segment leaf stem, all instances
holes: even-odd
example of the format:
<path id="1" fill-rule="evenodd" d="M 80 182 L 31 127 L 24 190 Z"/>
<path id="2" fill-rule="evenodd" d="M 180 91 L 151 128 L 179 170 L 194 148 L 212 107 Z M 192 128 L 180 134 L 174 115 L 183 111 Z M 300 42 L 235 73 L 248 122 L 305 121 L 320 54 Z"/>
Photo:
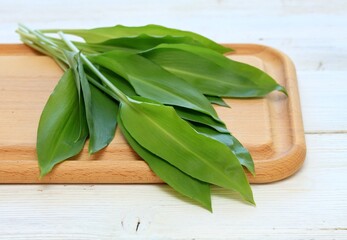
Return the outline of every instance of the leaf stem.
<path id="1" fill-rule="evenodd" d="M 23 42 L 33 48 L 47 55 L 52 57 L 64 70 L 67 67 L 63 64 L 66 63 L 66 59 L 64 57 L 61 49 L 62 47 L 57 44 L 56 44 L 49 39 L 41 33 L 37 31 L 32 30 L 22 24 L 19 24 L 19 27 L 16 32 L 19 33 Z"/>
<path id="2" fill-rule="evenodd" d="M 130 102 L 128 97 L 110 82 L 94 65 L 83 53 L 80 53 L 80 56 L 82 60 L 91 70 L 93 72 L 112 90 L 121 102 L 125 102 L 128 103 Z M 79 50 L 70 40 L 66 38 L 63 32 L 58 32 L 58 34 L 69 48 L 73 51 L 77 53 L 80 52 Z"/>

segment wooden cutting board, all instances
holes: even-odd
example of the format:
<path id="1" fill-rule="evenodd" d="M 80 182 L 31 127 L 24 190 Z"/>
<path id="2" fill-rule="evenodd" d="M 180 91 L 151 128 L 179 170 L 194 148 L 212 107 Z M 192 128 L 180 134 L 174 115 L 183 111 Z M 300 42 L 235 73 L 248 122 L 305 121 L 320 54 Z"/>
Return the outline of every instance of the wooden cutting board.
<path id="1" fill-rule="evenodd" d="M 39 173 L 35 149 L 36 132 L 40 115 L 46 101 L 62 74 L 62 70 L 49 57 L 43 56 L 23 45 L 0 45 L 0 183 L 158 183 L 162 182 L 127 144 L 118 129 L 115 138 L 109 146 L 97 154 L 89 156 L 86 148 L 81 154 L 58 165 L 52 172 L 42 179 L 38 179 Z M 232 108 L 215 107 L 221 119 L 225 121 L 229 129 L 249 150 L 254 158 L 256 171 L 256 177 L 248 176 L 251 183 L 262 183 L 271 182 L 283 179 L 295 173 L 301 166 L 305 158 L 306 150 L 296 75 L 294 67 L 289 58 L 276 50 L 265 46 L 244 44 L 228 45 L 236 50 L 230 58 L 253 65 L 264 70 L 287 88 L 289 96 L 276 92 L 269 94 L 266 98 L 250 99 L 225 99 Z"/>

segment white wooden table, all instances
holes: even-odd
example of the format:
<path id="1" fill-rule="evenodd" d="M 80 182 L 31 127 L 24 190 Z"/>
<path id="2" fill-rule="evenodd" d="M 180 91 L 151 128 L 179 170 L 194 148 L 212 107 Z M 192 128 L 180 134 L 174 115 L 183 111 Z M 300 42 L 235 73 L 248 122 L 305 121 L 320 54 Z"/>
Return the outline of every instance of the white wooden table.
<path id="1" fill-rule="evenodd" d="M 347 47 L 347 2 L 343 0 L 322 0 L 308 1 L 296 0 L 266 1 L 262 0 L 240 1 L 139 1 L 73 1 L 69 0 L 37 1 L 0 0 L 0 43 L 19 43 L 15 31 L 18 21 L 34 28 L 52 28 L 56 27 L 75 28 L 121 24 L 128 25 L 141 25 L 153 23 L 199 32 L 219 42 L 254 43 L 269 45 L 288 54 L 296 65 L 298 76 L 307 145 L 307 157 L 303 168 L 291 178 L 272 184 L 252 186 L 258 207 L 252 207 L 236 200 L 230 192 L 219 188 L 213 188 L 213 214 L 179 196 L 166 185 L 0 185 L 0 239 L 176 239 L 347 239 Z"/>

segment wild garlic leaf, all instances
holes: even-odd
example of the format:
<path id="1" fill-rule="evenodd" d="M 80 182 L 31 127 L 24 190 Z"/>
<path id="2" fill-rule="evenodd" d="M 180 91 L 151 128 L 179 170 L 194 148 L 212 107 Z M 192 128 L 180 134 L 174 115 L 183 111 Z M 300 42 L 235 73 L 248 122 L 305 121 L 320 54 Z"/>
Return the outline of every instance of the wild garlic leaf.
<path id="1" fill-rule="evenodd" d="M 126 43 L 127 40 L 134 45 L 138 39 L 145 39 L 148 43 L 143 45 L 151 44 L 152 40 L 154 44 L 158 44 L 162 41 L 163 43 L 167 42 L 171 43 L 176 42 L 180 42 L 201 46 L 212 49 L 212 50 L 223 53 L 230 52 L 232 49 L 223 46 L 203 36 L 193 32 L 170 28 L 158 25 L 151 24 L 137 27 L 132 27 L 120 25 L 90 29 L 56 29 L 40 30 L 44 33 L 55 33 L 61 31 L 67 34 L 72 34 L 83 38 L 88 43 L 102 43 L 108 41 L 119 41 L 113 39 L 125 39 L 120 41 L 122 45 Z M 134 43 L 131 38 L 135 39 Z"/>
<path id="2" fill-rule="evenodd" d="M 112 140 L 114 136 L 116 127 L 116 120 L 118 108 L 118 103 L 113 100 L 99 90 L 88 82 L 81 59 L 80 58 L 80 53 L 70 54 L 69 53 L 68 58 L 70 66 L 74 69 L 75 77 L 79 83 L 81 87 L 85 109 L 89 132 L 89 145 L 88 150 L 90 154 L 92 154 L 100 150 L 109 144 Z"/>
<path id="3" fill-rule="evenodd" d="M 169 35 L 163 36 L 153 36 L 145 34 L 140 34 L 140 35 L 128 37 L 123 37 L 112 39 L 99 43 L 98 44 L 98 45 L 105 46 L 114 46 L 123 48 L 141 50 L 145 50 L 150 49 L 164 43 L 170 44 L 177 43 L 182 43 L 190 45 L 196 45 L 203 46 L 193 39 L 189 37 L 183 36 L 173 36 Z"/>
<path id="4" fill-rule="evenodd" d="M 274 90 L 278 90 L 286 93 L 285 88 L 277 83 L 270 75 L 259 69 L 244 63 L 234 61 L 212 50 L 196 46 L 191 46 L 183 44 L 162 44 L 150 50 L 143 52 L 142 55 L 152 61 L 164 68 L 170 72 L 185 80 L 193 86 L 200 90 L 203 94 L 212 96 L 245 98 L 254 97 L 262 97 Z"/>
<path id="5" fill-rule="evenodd" d="M 218 121 L 209 116 L 209 115 L 188 109 L 180 107 L 174 106 L 175 109 L 177 113 L 181 118 L 189 121 L 198 123 L 206 125 L 218 131 L 223 133 L 227 133 L 229 132 L 225 125 L 222 121 Z"/>
<path id="6" fill-rule="evenodd" d="M 206 95 L 206 97 L 210 102 L 210 103 L 225 107 L 230 108 L 230 107 L 221 97 L 213 96 Z"/>
<path id="7" fill-rule="evenodd" d="M 130 97 L 134 96 L 138 96 L 138 95 L 133 87 L 123 78 L 111 71 L 105 68 L 100 67 L 100 72 L 105 76 L 119 89 L 128 96 Z M 230 106 L 226 104 L 223 99 L 219 97 L 209 96 L 205 96 L 209 101 L 211 104 L 215 104 L 226 107 Z M 205 114 L 200 113 L 195 111 L 195 112 L 189 115 L 194 115 L 196 114 L 201 115 L 210 119 L 211 119 L 211 123 L 212 125 L 216 124 L 218 125 L 222 124 L 221 122 L 214 119 Z M 187 109 L 183 109 L 181 110 L 186 112 L 186 111 L 190 112 L 191 111 Z M 174 106 L 175 109 L 181 109 L 180 107 Z"/>
<path id="8" fill-rule="evenodd" d="M 211 202 L 210 189 L 210 184 L 203 182 L 192 177 L 186 174 L 177 168 L 144 148 L 136 142 L 124 127 L 122 121 L 118 120 L 121 130 L 127 141 L 130 145 L 143 159 L 147 163 L 154 173 L 175 190 L 183 195 L 188 197 L 196 201 L 202 205 L 202 206 L 212 212 Z"/>
<path id="9" fill-rule="evenodd" d="M 150 103 L 141 102 L 133 100 L 121 103 L 119 114 L 124 127 L 134 139 L 138 143 L 144 148 L 168 162 L 187 174 L 197 179 L 229 189 L 239 192 L 246 201 L 254 203 L 253 195 L 245 174 L 237 158 L 227 146 L 222 143 L 211 138 L 198 133 L 186 122 L 180 118 L 172 107 Z"/>
<path id="10" fill-rule="evenodd" d="M 159 102 L 163 104 L 178 106 L 195 110 L 209 115 L 218 121 L 220 121 L 214 109 L 206 97 L 188 83 L 163 69 L 150 61 L 140 56 L 119 51 L 112 51 L 102 54 L 95 55 L 88 57 L 92 62 L 113 71 L 128 81 L 139 95 Z"/>
<path id="11" fill-rule="evenodd" d="M 255 175 L 254 163 L 252 157 L 249 152 L 229 131 L 223 123 L 218 123 L 221 124 L 217 127 L 213 123 L 206 121 L 206 115 L 198 113 L 194 113 L 190 110 L 183 109 L 179 107 L 174 107 L 176 112 L 180 117 L 188 122 L 197 132 L 206 136 L 214 139 L 228 146 L 238 159 L 241 165 L 245 167 L 254 175 Z M 156 104 L 160 104 L 160 103 L 141 97 L 136 96 L 131 98 L 137 101 L 139 101 Z"/>
<path id="12" fill-rule="evenodd" d="M 93 85 L 90 85 L 90 89 L 92 98 L 92 102 L 91 109 L 93 116 L 93 124 L 94 134 L 90 135 L 89 144 L 89 153 L 95 153 L 105 147 L 113 140 L 115 133 L 117 123 L 118 103 L 106 95 Z"/>
<path id="13" fill-rule="evenodd" d="M 254 164 L 252 157 L 249 152 L 232 134 L 228 133 L 222 133 L 215 130 L 205 125 L 205 126 L 200 124 L 192 123 L 191 124 L 191 125 L 195 130 L 204 135 L 210 137 L 219 141 L 223 143 L 227 146 L 228 146 L 238 159 L 241 165 L 245 166 L 253 175 L 255 175 L 255 171 Z"/>
<path id="14" fill-rule="evenodd" d="M 218 121 L 206 114 L 200 112 L 185 108 L 177 106 L 173 106 L 179 116 L 183 119 L 207 125 L 221 132 L 229 133 L 225 125 L 222 121 Z M 109 71 L 108 69 L 100 68 L 100 70 L 104 76 L 108 78 L 113 85 L 115 86 L 128 96 L 134 99 L 141 99 L 130 84 L 126 80 L 119 76 Z M 152 100 L 153 103 L 159 103 L 159 102 Z M 95 76 L 92 77 L 96 78 Z"/>
<path id="15" fill-rule="evenodd" d="M 75 77 L 72 69 L 67 69 L 59 81 L 47 102 L 41 115 L 38 129 L 36 146 L 40 170 L 40 175 L 41 177 L 50 172 L 55 165 L 79 153 L 82 149 L 88 135 L 88 128 L 84 113 L 84 106 L 79 100 L 78 91 L 76 87 Z"/>
<path id="16" fill-rule="evenodd" d="M 173 106 L 179 116 L 183 119 L 198 123 L 204 124 L 213 128 L 220 132 L 229 133 L 225 125 L 222 121 L 218 121 L 206 114 L 200 112 L 185 108 L 177 106 Z M 107 69 L 101 67 L 100 70 L 104 76 L 108 78 L 113 85 L 115 86 L 128 96 L 134 98 L 139 99 L 137 94 L 134 89 L 126 80 Z M 157 102 L 156 100 L 152 102 Z M 215 100 L 211 100 L 212 102 Z"/>
<path id="17" fill-rule="evenodd" d="M 108 79 L 110 83 L 126 95 L 130 97 L 134 96 L 138 96 L 138 95 L 128 81 L 123 78 L 115 73 L 105 68 L 99 66 L 99 71 Z M 109 86 L 106 85 L 102 82 L 100 80 L 93 72 L 88 71 L 88 69 L 86 69 L 87 78 L 92 79 L 93 79 L 94 82 L 98 82 L 103 88 L 108 89 L 108 91 L 112 91 Z"/>
<path id="18" fill-rule="evenodd" d="M 125 94 L 130 97 L 138 95 L 135 90 L 129 82 L 125 79 L 113 72 L 105 68 L 100 68 L 100 72 L 115 86 L 119 89 Z"/>

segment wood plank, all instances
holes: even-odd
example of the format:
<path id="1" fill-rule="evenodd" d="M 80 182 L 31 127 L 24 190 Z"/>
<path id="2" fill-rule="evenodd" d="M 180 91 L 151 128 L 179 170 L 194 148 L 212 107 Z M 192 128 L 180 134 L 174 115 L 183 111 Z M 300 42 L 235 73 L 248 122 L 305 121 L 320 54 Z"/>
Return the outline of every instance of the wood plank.
<path id="1" fill-rule="evenodd" d="M 347 107 L 347 96 L 346 91 L 347 87 L 347 83 L 346 79 L 347 71 L 334 71 L 316 72 L 307 71 L 298 73 L 298 82 L 300 90 L 300 94 L 302 101 L 302 106 L 304 125 L 306 133 L 347 133 L 347 111 L 345 110 Z"/>
<path id="2" fill-rule="evenodd" d="M 78 155 L 59 165 L 46 177 L 38 180 L 38 171 L 35 148 L 37 126 L 41 112 L 48 97 L 62 73 L 53 60 L 47 57 L 25 50 L 23 56 L 18 55 L 18 44 L 12 50 L 10 45 L 5 45 L 0 48 L 2 52 L 0 59 L 0 103 L 0 113 L 2 117 L 0 121 L 0 182 L 5 183 L 147 183 L 156 183 L 161 181 L 151 171 L 146 163 L 142 161 L 128 145 L 119 131 L 110 145 L 102 151 L 90 157 L 86 148 Z M 305 157 L 306 152 L 295 70 L 290 60 L 284 55 L 274 49 L 258 45 L 231 45 L 236 51 L 230 57 L 253 65 L 265 70 L 287 89 L 289 97 L 279 92 L 273 92 L 265 98 L 249 99 L 225 99 L 232 108 L 216 106 L 217 113 L 230 130 L 249 150 L 253 157 L 257 174 L 254 178 L 248 173 L 249 181 L 260 183 L 276 181 L 291 175 L 299 169 Z"/>
<path id="3" fill-rule="evenodd" d="M 212 188 L 214 210 L 212 214 L 198 206 L 194 206 L 191 201 L 178 195 L 166 185 L 68 185 L 0 185 L 0 231 L 2 239 L 100 239 L 104 240 L 132 238 L 141 239 L 227 239 L 231 236 L 236 239 L 299 239 L 345 239 L 347 228 L 347 219 L 344 215 L 347 211 L 347 190 L 345 186 L 347 179 L 346 170 L 347 134 L 327 134 L 325 135 L 307 135 L 308 155 L 303 168 L 292 177 L 276 183 L 263 185 L 253 185 L 257 207 L 250 206 L 241 201 L 232 192 L 218 188 Z"/>

